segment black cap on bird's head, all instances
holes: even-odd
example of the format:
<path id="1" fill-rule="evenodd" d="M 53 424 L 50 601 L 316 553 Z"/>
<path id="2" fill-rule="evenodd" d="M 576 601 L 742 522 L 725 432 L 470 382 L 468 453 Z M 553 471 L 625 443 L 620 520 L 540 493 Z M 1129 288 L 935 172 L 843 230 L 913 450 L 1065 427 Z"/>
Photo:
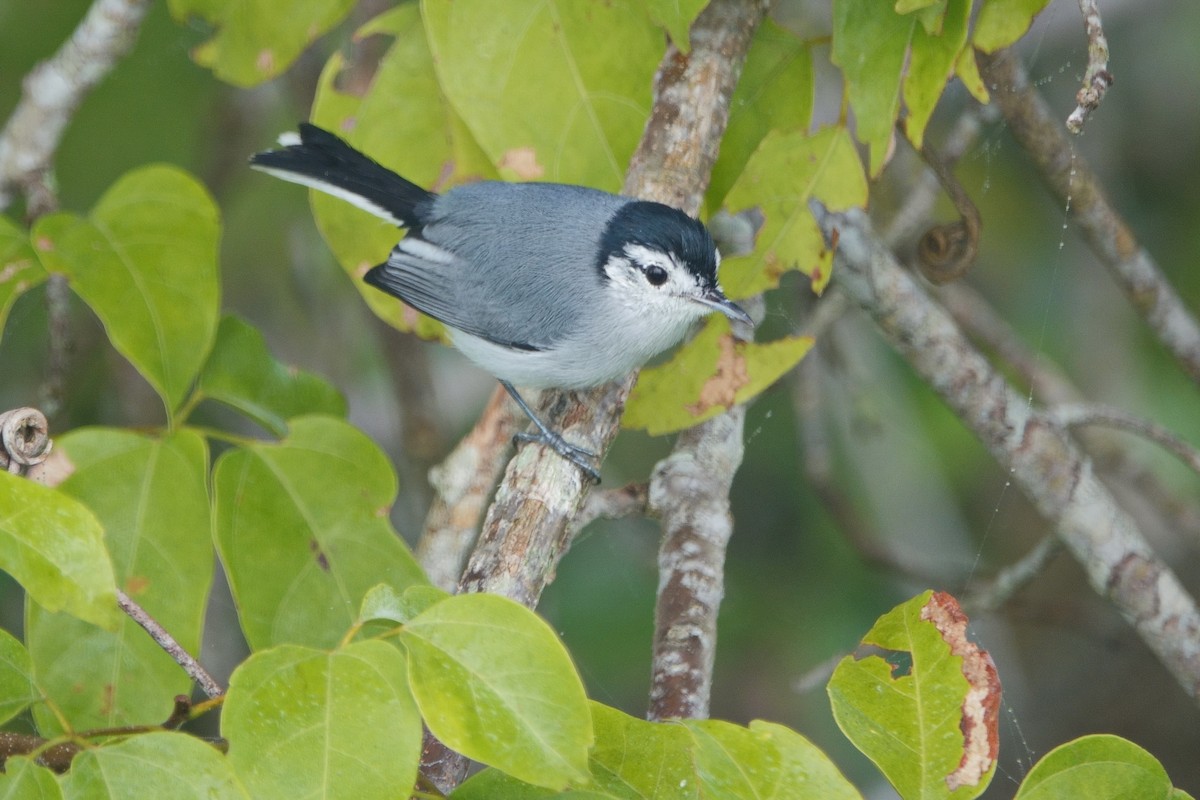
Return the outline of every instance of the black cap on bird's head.
<path id="1" fill-rule="evenodd" d="M 601 237 L 597 264 L 601 268 L 611 255 L 620 253 L 631 244 L 674 255 L 678 261 L 697 277 L 702 285 L 716 287 L 718 262 L 715 243 L 706 227 L 700 222 L 678 209 L 653 201 L 633 201 L 619 209 L 609 222 Z"/>
<path id="2" fill-rule="evenodd" d="M 719 286 L 717 272 L 720 259 L 713 239 L 705 225 L 677 209 L 652 201 L 631 201 L 616 212 L 605 227 L 600 238 L 597 266 L 602 276 L 611 277 L 613 265 L 624 264 L 626 269 L 638 270 L 650 287 L 662 287 L 660 291 L 678 298 L 688 305 L 694 304 L 742 322 L 754 325 L 747 313 L 727 298 Z"/>

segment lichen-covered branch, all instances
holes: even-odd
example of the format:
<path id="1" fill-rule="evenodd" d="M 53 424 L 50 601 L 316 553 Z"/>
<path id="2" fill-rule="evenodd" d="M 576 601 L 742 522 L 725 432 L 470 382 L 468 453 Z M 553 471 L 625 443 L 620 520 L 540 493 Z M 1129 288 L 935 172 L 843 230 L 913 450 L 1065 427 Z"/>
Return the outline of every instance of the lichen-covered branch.
<path id="1" fill-rule="evenodd" d="M 814 203 L 814 211 L 828 241 L 837 240 L 835 276 L 845 291 L 871 315 L 885 337 L 1010 472 L 1012 479 L 1056 528 L 1058 537 L 1082 566 L 1093 588 L 1112 603 L 1191 696 L 1200 700 L 1200 612 L 1175 575 L 1153 552 L 1136 524 L 1097 477 L 1092 464 L 1059 423 L 1016 392 L 982 354 L 973 348 L 947 314 L 897 262 L 875 235 L 861 210 L 835 215 Z"/>
<path id="2" fill-rule="evenodd" d="M 110 70 L 115 62 L 130 49 L 141 21 L 151 4 L 149 0 L 96 0 L 74 32 L 53 57 L 39 64 L 24 80 L 22 97 L 0 135 L 0 209 L 6 208 L 11 201 L 11 190 L 15 187 L 27 188 L 43 183 L 62 135 L 74 112 L 84 97 Z"/>
<path id="3" fill-rule="evenodd" d="M 1076 95 L 1077 106 L 1066 119 L 1066 127 L 1073 135 L 1082 133 L 1084 123 L 1090 114 L 1098 108 L 1108 90 L 1113 84 L 1114 78 L 1107 68 L 1109 53 L 1107 41 L 1103 28 L 1097 0 L 1079 0 L 1080 10 L 1084 18 L 1085 30 L 1088 40 L 1088 64 L 1083 80 L 1083 85 Z"/>
<path id="4" fill-rule="evenodd" d="M 729 500 L 730 486 L 743 457 L 744 406 L 736 406 L 724 414 L 681 433 L 673 452 L 656 466 L 650 485 L 650 505 L 662 522 L 663 536 L 659 552 L 659 581 L 655 617 L 649 714 L 651 721 L 672 718 L 707 718 L 716 646 L 718 612 L 724 593 L 724 559 L 733 524 Z"/>
<path id="5" fill-rule="evenodd" d="M 1045 182 L 1069 211 L 1094 253 L 1107 268 L 1134 307 L 1194 381 L 1200 384 L 1200 325 L 1149 254 L 1139 244 L 1132 231 L 1110 203 L 1096 175 L 1073 150 L 1071 141 L 1039 94 L 1030 85 L 1026 74 L 1011 51 L 1003 51 L 989 56 L 980 54 L 978 58 L 981 74 L 1014 137 L 1029 154 Z"/>

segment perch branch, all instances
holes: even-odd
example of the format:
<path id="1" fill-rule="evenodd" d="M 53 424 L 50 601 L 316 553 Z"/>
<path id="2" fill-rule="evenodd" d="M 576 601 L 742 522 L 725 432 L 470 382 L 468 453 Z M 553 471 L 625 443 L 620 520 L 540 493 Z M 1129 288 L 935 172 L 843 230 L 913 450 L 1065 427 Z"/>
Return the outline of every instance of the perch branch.
<path id="1" fill-rule="evenodd" d="M 1096 256 L 1105 265 L 1136 310 L 1195 382 L 1200 383 L 1200 325 L 1150 256 L 1138 243 L 1132 231 L 1112 206 L 1099 181 L 1083 159 L 1075 154 L 1070 140 L 1043 99 L 1030 85 L 1026 74 L 1011 51 L 978 56 L 980 70 L 1013 135 L 1032 158 L 1043 180 L 1069 211 Z"/>
<path id="2" fill-rule="evenodd" d="M 1088 62 L 1083 81 L 1083 85 L 1076 95 L 1077 106 L 1066 119 L 1066 127 L 1072 134 L 1080 134 L 1087 119 L 1099 106 L 1108 90 L 1113 84 L 1114 78 L 1107 68 L 1109 53 L 1107 40 L 1103 28 L 1097 0 L 1079 0 L 1080 10 L 1084 18 L 1085 30 L 1088 40 Z"/>
<path id="3" fill-rule="evenodd" d="M 122 610 L 146 631 L 151 637 L 200 687 L 209 698 L 216 698 L 224 695 L 224 690 L 212 677 L 162 626 L 123 591 L 118 590 L 118 604 Z"/>
<path id="4" fill-rule="evenodd" d="M 1093 588 L 1113 604 L 1194 700 L 1200 698 L 1200 611 L 1170 569 L 1154 554 L 1138 527 L 1095 474 L 1092 464 L 1053 417 L 1034 407 L 1010 387 L 1002 375 L 965 339 L 946 312 L 903 270 L 873 233 L 862 211 L 834 214 L 813 202 L 814 212 L 828 242 L 836 234 L 839 283 L 872 317 L 890 343 L 934 389 L 1011 474 L 1013 480 L 1057 530 L 1058 536 L 1083 567 Z"/>
<path id="5" fill-rule="evenodd" d="M 26 190 L 47 182 L 53 155 L 74 112 L 86 94 L 102 80 L 119 58 L 130 50 L 141 21 L 151 4 L 149 0 L 96 0 L 71 36 L 52 57 L 36 66 L 24 80 L 22 97 L 0 135 L 0 209 L 7 208 L 11 201 L 11 188 L 20 187 Z"/>

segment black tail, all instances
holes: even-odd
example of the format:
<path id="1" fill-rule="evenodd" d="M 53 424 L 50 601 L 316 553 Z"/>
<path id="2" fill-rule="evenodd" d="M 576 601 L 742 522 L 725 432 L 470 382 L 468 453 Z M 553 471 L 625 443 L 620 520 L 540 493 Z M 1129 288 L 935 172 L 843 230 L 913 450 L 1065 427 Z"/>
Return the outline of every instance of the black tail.
<path id="1" fill-rule="evenodd" d="M 290 143 L 282 149 L 255 154 L 250 160 L 251 166 L 285 180 L 309 186 L 345 200 L 401 227 L 419 227 L 436 195 L 412 183 L 356 150 L 334 134 L 308 123 L 299 123 L 299 143 Z"/>

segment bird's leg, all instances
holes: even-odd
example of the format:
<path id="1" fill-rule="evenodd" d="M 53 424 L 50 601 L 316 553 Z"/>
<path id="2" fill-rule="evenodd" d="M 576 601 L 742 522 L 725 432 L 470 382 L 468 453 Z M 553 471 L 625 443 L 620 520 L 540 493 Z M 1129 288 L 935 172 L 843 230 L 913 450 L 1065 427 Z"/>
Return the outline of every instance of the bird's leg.
<path id="1" fill-rule="evenodd" d="M 577 466 L 590 478 L 598 484 L 600 481 L 600 473 L 588 462 L 597 459 L 597 455 L 581 447 L 569 443 L 559 434 L 549 429 L 529 406 L 510 382 L 500 379 L 501 384 L 508 393 L 539 430 L 539 433 L 520 432 L 514 435 L 514 440 L 540 443 L 554 450 L 558 455 Z"/>

